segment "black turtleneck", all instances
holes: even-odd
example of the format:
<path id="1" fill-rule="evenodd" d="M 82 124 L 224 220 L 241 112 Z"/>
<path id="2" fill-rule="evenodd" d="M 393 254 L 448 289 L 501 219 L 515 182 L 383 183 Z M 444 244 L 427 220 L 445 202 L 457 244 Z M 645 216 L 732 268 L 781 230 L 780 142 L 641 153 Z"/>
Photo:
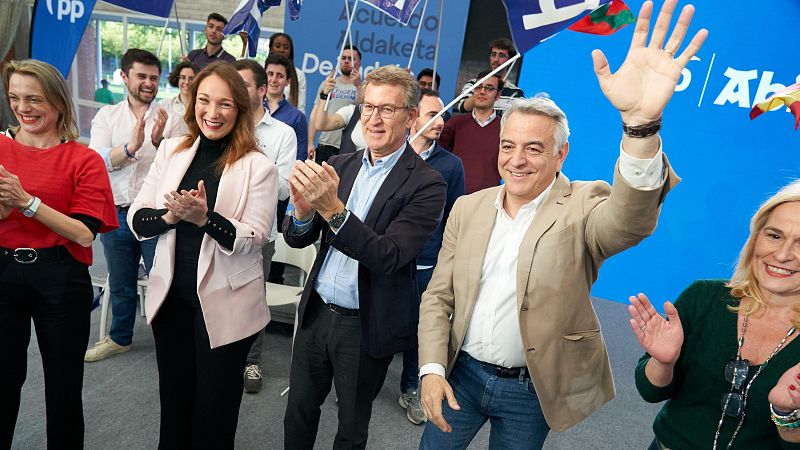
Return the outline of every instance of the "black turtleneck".
<path id="1" fill-rule="evenodd" d="M 204 181 L 207 198 L 209 223 L 201 227 L 181 220 L 173 226 L 168 225 L 161 217 L 167 212 L 167 208 L 159 209 L 145 208 L 138 210 L 133 219 L 133 229 L 142 236 L 151 237 L 164 233 L 172 228 L 176 228 L 176 243 L 175 254 L 176 274 L 183 269 L 194 269 L 190 271 L 195 278 L 199 252 L 204 234 L 207 233 L 222 246 L 232 250 L 237 230 L 228 219 L 213 211 L 216 201 L 220 178 L 215 171 L 216 164 L 223 154 L 228 141 L 228 137 L 218 140 L 210 140 L 201 134 L 199 146 L 195 155 L 176 191 L 196 189 L 200 180 Z"/>

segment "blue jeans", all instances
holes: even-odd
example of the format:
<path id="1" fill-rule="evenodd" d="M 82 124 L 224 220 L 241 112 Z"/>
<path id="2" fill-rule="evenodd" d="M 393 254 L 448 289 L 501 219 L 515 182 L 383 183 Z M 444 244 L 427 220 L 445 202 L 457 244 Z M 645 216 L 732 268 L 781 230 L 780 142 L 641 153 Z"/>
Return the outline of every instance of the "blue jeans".
<path id="1" fill-rule="evenodd" d="M 454 431 L 445 434 L 430 421 L 426 423 L 420 445 L 420 450 L 446 450 L 465 449 L 488 419 L 491 424 L 489 449 L 541 449 L 550 429 L 545 420 L 539 401 L 530 378 L 526 376 L 515 378 L 500 378 L 483 367 L 481 362 L 471 357 L 466 352 L 461 352 L 448 379 L 461 410 L 456 412 L 450 408 L 446 400 L 442 402 L 443 415 Z"/>
<path id="2" fill-rule="evenodd" d="M 110 295 L 112 314 L 112 320 L 109 336 L 117 345 L 131 345 L 138 301 L 137 284 L 140 258 L 144 260 L 146 271 L 150 271 L 154 258 L 157 240 L 156 238 L 145 241 L 138 241 L 130 230 L 127 223 L 127 212 L 118 213 L 119 228 L 111 232 L 100 235 L 109 274 Z"/>
<path id="3" fill-rule="evenodd" d="M 401 375 L 400 384 L 401 393 L 418 389 L 418 347 L 403 352 L 403 367 Z M 417 270 L 416 275 L 419 297 L 417 302 L 421 301 L 421 295 L 427 288 L 432 276 L 433 268 L 428 269 Z"/>

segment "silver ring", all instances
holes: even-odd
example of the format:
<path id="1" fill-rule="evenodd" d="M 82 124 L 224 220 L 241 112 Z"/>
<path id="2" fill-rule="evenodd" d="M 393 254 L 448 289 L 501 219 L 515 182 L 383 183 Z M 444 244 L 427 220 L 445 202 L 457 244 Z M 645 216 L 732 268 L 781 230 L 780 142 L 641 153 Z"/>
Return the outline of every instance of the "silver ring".
<path id="1" fill-rule="evenodd" d="M 670 57 L 674 58 L 675 56 L 674 52 L 668 50 L 664 48 L 662 48 L 661 51 L 666 53 L 670 55 Z"/>

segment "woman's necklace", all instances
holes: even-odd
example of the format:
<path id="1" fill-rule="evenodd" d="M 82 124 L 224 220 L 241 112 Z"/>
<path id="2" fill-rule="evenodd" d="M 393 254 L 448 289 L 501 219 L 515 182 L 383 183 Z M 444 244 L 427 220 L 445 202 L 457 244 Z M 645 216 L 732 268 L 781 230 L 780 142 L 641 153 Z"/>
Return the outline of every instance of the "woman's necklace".
<path id="1" fill-rule="evenodd" d="M 746 413 L 747 400 L 750 388 L 755 380 L 774 355 L 780 350 L 790 336 L 796 331 L 796 327 L 793 325 L 765 361 L 761 364 L 756 372 L 746 386 L 742 394 L 742 412 L 741 417 L 727 446 L 726 449 L 730 449 L 742 426 Z M 712 450 L 716 450 L 719 436 L 726 413 L 731 394 L 737 389 L 736 384 L 736 368 L 734 371 L 731 381 L 731 386 L 730 393 L 725 396 L 725 401 L 722 407 L 722 412 L 714 438 Z M 741 337 L 739 338 L 736 359 L 736 361 L 745 361 L 745 367 L 749 367 L 749 361 L 741 359 L 741 353 L 748 322 L 749 312 L 743 318 Z M 748 369 L 744 369 L 746 375 Z"/>

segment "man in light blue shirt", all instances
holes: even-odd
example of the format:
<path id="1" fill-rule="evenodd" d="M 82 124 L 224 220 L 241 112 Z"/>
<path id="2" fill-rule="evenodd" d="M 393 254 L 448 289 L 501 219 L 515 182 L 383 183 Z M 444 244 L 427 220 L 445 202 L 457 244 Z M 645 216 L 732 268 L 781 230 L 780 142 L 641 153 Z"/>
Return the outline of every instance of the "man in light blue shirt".
<path id="1" fill-rule="evenodd" d="M 289 246 L 304 247 L 322 238 L 320 251 L 312 269 L 298 309 L 298 331 L 295 339 L 290 378 L 291 389 L 284 424 L 285 448 L 313 449 L 322 405 L 334 382 L 339 402 L 339 425 L 333 448 L 362 449 L 366 447 L 372 402 L 380 390 L 393 354 L 416 346 L 418 315 L 416 276 L 416 257 L 435 230 L 445 204 L 446 186 L 440 174 L 428 166 L 407 143 L 407 131 L 418 115 L 419 90 L 416 80 L 401 68 L 387 66 L 372 71 L 365 80 L 364 104 L 360 105 L 361 123 L 367 145 L 366 150 L 332 157 L 329 163 L 319 165 L 312 161 L 298 161 L 289 178 L 293 215 L 285 220 L 285 238 Z"/>

